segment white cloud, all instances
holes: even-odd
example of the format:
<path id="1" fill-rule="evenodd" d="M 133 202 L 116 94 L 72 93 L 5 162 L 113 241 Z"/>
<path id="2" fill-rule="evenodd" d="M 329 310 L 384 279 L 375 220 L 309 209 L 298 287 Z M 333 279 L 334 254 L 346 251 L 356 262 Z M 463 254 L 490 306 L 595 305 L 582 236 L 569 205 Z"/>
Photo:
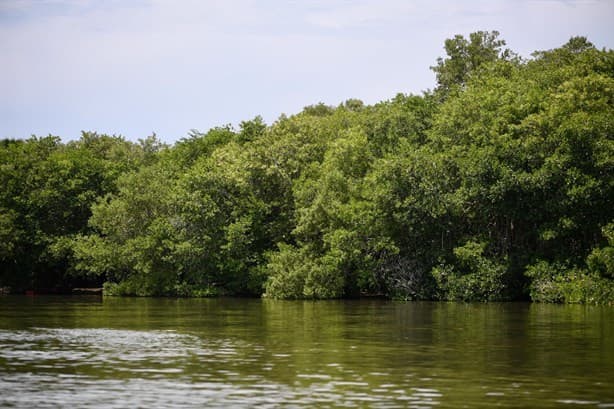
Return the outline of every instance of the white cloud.
<path id="1" fill-rule="evenodd" d="M 307 13 L 306 17 L 306 21 L 312 24 L 326 28 L 339 29 L 351 27 L 360 27 L 364 26 L 385 24 L 392 21 L 400 21 L 418 12 L 420 2 L 394 1 L 383 2 L 361 1 L 345 2 L 341 1 L 327 2 L 317 9 Z"/>
<path id="2" fill-rule="evenodd" d="M 282 112 L 291 113 L 306 105 L 320 101 L 335 104 L 349 97 L 360 97 L 371 103 L 391 97 L 398 92 L 417 92 L 433 86 L 434 77 L 428 68 L 443 52 L 443 41 L 457 33 L 466 34 L 476 30 L 498 29 L 510 47 L 526 56 L 535 49 L 548 49 L 562 44 L 572 35 L 586 35 L 599 46 L 613 46 L 612 22 L 614 1 L 510 0 L 435 1 L 375 0 L 266 1 L 246 0 L 227 1 L 169 0 L 110 1 L 88 0 L 0 0 L 0 90 L 0 137 L 52 132 L 74 138 L 83 127 L 141 137 L 153 130 L 172 139 L 183 135 L 189 128 L 202 128 L 239 121 L 261 113 L 270 121 Z"/>

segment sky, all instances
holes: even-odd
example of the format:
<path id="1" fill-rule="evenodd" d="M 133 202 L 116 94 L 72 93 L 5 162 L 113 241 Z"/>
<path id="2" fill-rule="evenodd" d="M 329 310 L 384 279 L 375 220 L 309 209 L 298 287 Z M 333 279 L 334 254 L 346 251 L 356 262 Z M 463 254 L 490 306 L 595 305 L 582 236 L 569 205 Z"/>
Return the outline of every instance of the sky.
<path id="1" fill-rule="evenodd" d="M 0 0 L 0 138 L 58 135 L 65 141 L 79 139 L 82 130 L 119 135 L 134 141 L 155 133 L 168 144 L 187 136 L 191 129 L 202 131 L 228 124 L 235 126 L 260 114 L 269 125 L 283 113 L 290 115 L 319 102 L 334 106 L 350 98 L 359 98 L 369 105 L 394 97 L 397 93 L 418 94 L 435 87 L 435 77 L 430 68 L 444 53 L 443 42 L 457 34 L 468 36 L 470 32 L 498 30 L 510 49 L 527 58 L 534 51 L 559 47 L 573 36 L 584 35 L 599 48 L 614 48 L 614 0 L 251 0 Z"/>

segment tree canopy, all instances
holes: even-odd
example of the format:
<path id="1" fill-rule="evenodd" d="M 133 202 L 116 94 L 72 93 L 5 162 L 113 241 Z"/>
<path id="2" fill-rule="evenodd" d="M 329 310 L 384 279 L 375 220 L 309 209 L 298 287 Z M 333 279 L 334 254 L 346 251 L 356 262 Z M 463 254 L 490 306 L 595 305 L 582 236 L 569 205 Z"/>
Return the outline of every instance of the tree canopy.
<path id="1" fill-rule="evenodd" d="M 194 131 L 169 148 L 154 135 L 135 144 L 114 136 L 84 133 L 80 140 L 63 144 L 57 136 L 3 141 L 0 145 L 0 267 L 0 285 L 20 289 L 104 283 L 107 294 L 197 296 L 235 294 L 294 299 L 315 299 L 377 295 L 405 299 L 484 301 L 527 299 L 551 302 L 614 303 L 614 52 L 596 49 L 585 37 L 575 37 L 559 48 L 535 52 L 530 60 L 517 58 L 495 31 L 454 37 L 445 42 L 445 54 L 434 67 L 438 88 L 420 95 L 399 95 L 371 106 L 352 98 L 335 107 L 319 103 L 268 125 L 260 117 L 205 132 Z"/>

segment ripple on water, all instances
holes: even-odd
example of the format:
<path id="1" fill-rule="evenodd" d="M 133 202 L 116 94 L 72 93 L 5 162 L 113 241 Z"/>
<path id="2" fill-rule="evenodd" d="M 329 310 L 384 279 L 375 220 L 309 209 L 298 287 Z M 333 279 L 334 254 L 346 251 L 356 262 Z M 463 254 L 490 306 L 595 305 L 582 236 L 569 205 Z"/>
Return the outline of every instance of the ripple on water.
<path id="1" fill-rule="evenodd" d="M 4 361 L 4 371 L 0 373 L 0 406 L 29 407 L 60 407 L 68 405 L 72 407 L 125 407 L 138 406 L 167 407 L 203 406 L 214 407 L 229 407 L 276 406 L 280 404 L 323 405 L 348 406 L 385 406 L 386 402 L 402 403 L 403 395 L 392 396 L 386 386 L 377 392 L 357 375 L 355 380 L 344 381 L 328 373 L 312 372 L 296 373 L 297 384 L 274 382 L 267 378 L 267 371 L 247 374 L 235 369 L 239 362 L 244 366 L 256 361 L 250 355 L 261 356 L 265 351 L 260 347 L 224 339 L 208 340 L 192 335 L 168 331 L 140 331 L 105 329 L 63 329 L 33 328 L 28 330 L 12 331 L 0 330 L 0 359 Z M 412 401 L 429 404 L 433 397 L 425 396 L 413 396 Z M 290 360 L 293 354 L 279 353 L 273 355 L 274 360 Z M 326 366 L 336 374 L 341 365 Z"/>
<path id="2" fill-rule="evenodd" d="M 277 407 L 281 406 L 392 407 L 428 407 L 445 406 L 455 383 L 460 382 L 466 390 L 467 382 L 450 374 L 406 368 L 400 373 L 389 367 L 353 367 L 351 361 L 342 361 L 336 353 L 329 361 L 322 360 L 310 366 L 311 355 L 301 355 L 286 346 L 270 350 L 254 343 L 228 338 L 209 338 L 173 331 L 140 331 L 105 329 L 64 329 L 33 328 L 19 331 L 0 331 L 0 406 L 29 407 L 81 407 L 86 408 L 109 407 Z M 611 399 L 598 402 L 594 398 L 574 399 L 580 394 L 556 395 L 551 393 L 551 385 L 537 383 L 527 390 L 528 379 L 509 376 L 475 389 L 473 394 L 487 404 L 506 402 L 517 404 L 524 402 L 514 399 L 525 393 L 540 393 L 553 406 L 614 408 Z"/>
<path id="3" fill-rule="evenodd" d="M 204 347 L 197 337 L 168 331 L 136 331 L 101 329 L 56 329 L 34 328 L 30 330 L 14 331 L 0 331 L 0 344 L 4 345 L 0 352 L 0 358 L 6 359 L 12 367 L 33 366 L 41 370 L 51 365 L 56 368 L 115 365 L 120 368 L 134 364 L 141 365 L 145 362 L 160 365 L 177 359 L 196 355 L 217 356 L 230 354 L 229 348 L 217 348 L 213 349 Z"/>

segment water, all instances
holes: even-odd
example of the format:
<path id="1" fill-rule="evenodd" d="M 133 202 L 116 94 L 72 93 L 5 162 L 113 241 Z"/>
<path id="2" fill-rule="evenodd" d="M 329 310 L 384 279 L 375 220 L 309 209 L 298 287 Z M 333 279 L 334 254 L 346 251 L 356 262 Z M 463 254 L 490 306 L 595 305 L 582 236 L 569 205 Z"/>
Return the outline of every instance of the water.
<path id="1" fill-rule="evenodd" d="M 69 407 L 94 408 L 133 407 L 403 407 L 430 408 L 463 407 L 513 407 L 614 408 L 614 308 L 513 303 L 505 304 L 403 303 L 372 300 L 313 302 L 290 302 L 250 299 L 153 299 L 77 297 L 0 297 L 0 407 Z"/>

